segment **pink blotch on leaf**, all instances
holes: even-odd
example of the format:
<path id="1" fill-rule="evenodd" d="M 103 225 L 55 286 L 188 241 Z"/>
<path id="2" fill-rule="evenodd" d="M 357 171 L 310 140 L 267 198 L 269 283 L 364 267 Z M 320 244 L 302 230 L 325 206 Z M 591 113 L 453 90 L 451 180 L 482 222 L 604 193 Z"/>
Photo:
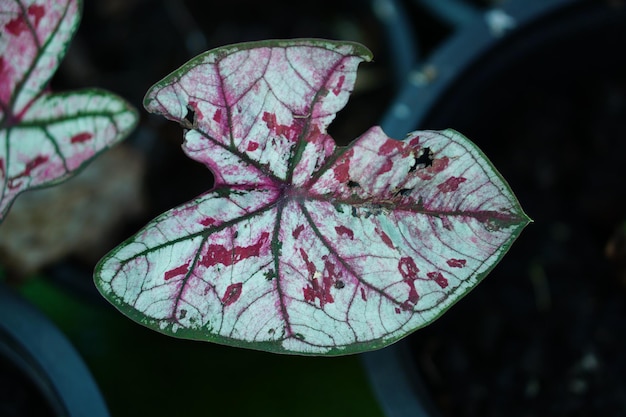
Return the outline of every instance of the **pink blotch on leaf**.
<path id="1" fill-rule="evenodd" d="M 220 263 L 225 266 L 229 266 L 252 257 L 259 256 L 261 249 L 269 237 L 269 232 L 264 232 L 255 244 L 248 246 L 236 246 L 232 249 L 226 249 L 223 245 L 213 244 L 209 245 L 205 254 L 199 264 L 206 267 L 210 267 Z"/>
<path id="2" fill-rule="evenodd" d="M 216 220 L 210 217 L 206 217 L 200 220 L 200 224 L 206 227 L 210 226 L 214 224 L 215 224 Z"/>
<path id="3" fill-rule="evenodd" d="M 381 175 L 388 172 L 392 170 L 393 166 L 393 162 L 389 159 L 384 162 L 384 163 L 379 169 L 376 173 L 375 175 Z"/>
<path id="4" fill-rule="evenodd" d="M 0 56 L 0 100 L 6 104 L 10 98 L 13 93 L 12 78 L 14 75 L 14 70 L 11 66 L 6 64 L 4 57 Z M 5 114 L 4 126 L 7 127 L 17 124 L 19 121 L 15 116 L 10 113 Z"/>
<path id="5" fill-rule="evenodd" d="M 379 153 L 386 156 L 398 151 L 402 150 L 404 145 L 403 142 L 396 140 L 390 139 L 383 143 L 379 149 Z"/>
<path id="6" fill-rule="evenodd" d="M 440 158 L 436 158 L 432 161 L 432 165 L 423 169 L 418 169 L 414 172 L 418 177 L 424 180 L 429 180 L 433 178 L 435 174 L 439 173 L 446 169 L 449 163 L 449 158 L 446 156 Z"/>
<path id="7" fill-rule="evenodd" d="M 93 138 L 95 136 L 91 133 L 87 132 L 83 132 L 73 136 L 69 141 L 73 144 L 79 143 L 83 143 Z"/>
<path id="8" fill-rule="evenodd" d="M 36 28 L 39 24 L 45 13 L 45 9 L 43 6 L 39 5 L 32 5 L 28 7 L 27 13 L 34 18 L 34 25 Z"/>
<path id="9" fill-rule="evenodd" d="M 399 260 L 398 268 L 400 272 L 403 277 L 403 281 L 409 286 L 409 293 L 407 302 L 412 304 L 416 304 L 419 298 L 419 295 L 415 287 L 415 281 L 418 277 L 417 278 L 417 274 L 419 270 L 415 263 L 413 259 L 409 257 L 404 257 Z"/>
<path id="10" fill-rule="evenodd" d="M 461 268 L 465 267 L 466 264 L 466 260 L 464 259 L 457 259 L 453 258 L 448 260 L 447 259 L 447 263 L 450 267 L 457 268 Z"/>
<path id="11" fill-rule="evenodd" d="M 360 291 L 361 297 L 363 301 L 367 301 L 367 297 L 365 289 L 362 287 L 361 286 Z"/>
<path id="12" fill-rule="evenodd" d="M 465 182 L 467 179 L 463 177 L 457 177 L 451 176 L 453 177 L 448 178 L 445 182 L 438 185 L 437 187 L 440 191 L 444 193 L 456 191 L 461 183 Z"/>
<path id="13" fill-rule="evenodd" d="M 22 15 L 20 15 L 8 22 L 5 26 L 6 31 L 14 36 L 19 36 L 20 34 L 28 29 L 28 27 Z"/>
<path id="14" fill-rule="evenodd" d="M 221 300 L 224 306 L 228 306 L 232 304 L 238 300 L 241 295 L 242 289 L 242 283 L 240 282 L 238 283 L 230 284 L 227 288 Z"/>
<path id="15" fill-rule="evenodd" d="M 354 238 L 354 232 L 346 226 L 341 225 L 339 226 L 335 226 L 335 231 L 336 229 L 337 234 L 347 236 L 349 239 L 353 240 Z"/>
<path id="16" fill-rule="evenodd" d="M 395 248 L 392 241 L 388 235 L 383 231 L 377 228 L 375 228 L 375 232 L 380 236 L 382 240 L 389 248 L 394 249 L 396 249 Z"/>
<path id="17" fill-rule="evenodd" d="M 444 170 L 448 166 L 449 162 L 449 157 L 445 156 L 441 158 L 434 159 L 430 168 L 430 170 L 434 173 L 438 173 Z"/>
<path id="18" fill-rule="evenodd" d="M 410 140 L 409 142 L 409 146 L 412 147 L 417 147 L 419 145 L 420 141 L 420 136 L 416 136 L 416 137 Z"/>
<path id="19" fill-rule="evenodd" d="M 439 272 L 430 272 L 426 274 L 428 278 L 433 280 L 442 288 L 446 288 L 448 285 L 448 280 Z"/>
<path id="20" fill-rule="evenodd" d="M 250 141 L 247 146 L 247 151 L 252 152 L 258 149 L 259 148 L 259 144 L 257 142 L 251 141 Z"/>
<path id="21" fill-rule="evenodd" d="M 178 276 L 187 274 L 189 267 L 190 262 L 188 260 L 188 262 L 184 264 L 165 272 L 164 276 L 164 280 L 168 280 Z"/>
<path id="22" fill-rule="evenodd" d="M 214 114 L 213 116 L 213 120 L 218 123 L 221 123 L 222 117 L 222 111 L 221 109 L 217 109 Z"/>
<path id="23" fill-rule="evenodd" d="M 335 96 L 336 96 L 340 93 L 345 80 L 345 75 L 344 77 L 343 75 L 339 77 L 338 82 L 336 87 L 332 90 Z"/>
<path id="24" fill-rule="evenodd" d="M 291 140 L 295 139 L 294 138 L 294 134 L 298 129 L 294 126 L 290 126 L 279 124 L 277 121 L 276 115 L 268 112 L 264 112 L 262 118 L 268 128 L 276 134 L 276 135 L 283 136 Z"/>
<path id="25" fill-rule="evenodd" d="M 413 280 L 417 279 L 417 273 L 419 272 L 419 268 L 416 265 L 413 259 L 409 257 L 402 257 L 399 262 L 398 269 L 402 276 L 404 280 L 412 279 Z"/>
<path id="26" fill-rule="evenodd" d="M 314 263 L 309 260 L 308 255 L 304 249 L 300 248 L 299 250 L 302 258 L 303 258 L 309 274 L 309 278 L 312 278 L 315 274 L 316 270 L 317 271 L 315 266 Z"/>
<path id="27" fill-rule="evenodd" d="M 23 172 L 23 173 L 19 174 L 16 178 L 30 176 L 33 170 L 42 165 L 48 162 L 49 158 L 48 156 L 42 155 L 38 155 L 38 156 L 31 160 L 27 163 Z"/>
<path id="28" fill-rule="evenodd" d="M 303 226 L 302 224 L 298 226 L 293 230 L 292 235 L 294 239 L 298 239 L 298 238 L 300 234 L 304 229 L 304 224 Z"/>
<path id="29" fill-rule="evenodd" d="M 404 311 L 408 311 L 412 310 L 413 306 L 417 301 L 417 298 L 414 302 L 410 299 L 405 301 L 400 305 L 400 308 Z"/>
<path id="30" fill-rule="evenodd" d="M 29 27 L 23 15 L 19 15 L 10 21 L 5 25 L 6 31 L 15 36 L 19 36 L 22 32 L 27 31 Z M 27 13 L 32 19 L 34 28 L 36 28 L 43 17 L 45 13 L 45 8 L 40 5 L 32 5 L 27 8 Z"/>
<path id="31" fill-rule="evenodd" d="M 303 288 L 303 293 L 304 297 L 307 302 L 314 303 L 316 298 L 318 299 L 322 308 L 328 303 L 333 303 L 334 299 L 331 293 L 331 289 L 336 279 L 340 277 L 341 273 L 335 269 L 337 267 L 331 262 L 326 259 L 324 272 L 322 276 L 322 281 L 321 286 L 317 277 L 310 279 L 310 284 Z"/>
<path id="32" fill-rule="evenodd" d="M 314 303 L 315 299 L 319 299 L 320 303 L 320 307 L 324 307 L 328 303 L 333 303 L 334 299 L 330 291 L 332 284 L 329 284 L 328 280 L 324 279 L 321 287 L 318 280 L 319 279 L 315 278 L 311 280 L 311 284 L 304 288 L 303 289 L 303 294 L 306 301 L 310 303 Z"/>
<path id="33" fill-rule="evenodd" d="M 346 151 L 337 164 L 333 169 L 334 175 L 337 180 L 341 183 L 344 183 L 348 181 L 350 177 L 349 174 L 350 161 L 355 149 L 351 148 L 347 151 Z"/>

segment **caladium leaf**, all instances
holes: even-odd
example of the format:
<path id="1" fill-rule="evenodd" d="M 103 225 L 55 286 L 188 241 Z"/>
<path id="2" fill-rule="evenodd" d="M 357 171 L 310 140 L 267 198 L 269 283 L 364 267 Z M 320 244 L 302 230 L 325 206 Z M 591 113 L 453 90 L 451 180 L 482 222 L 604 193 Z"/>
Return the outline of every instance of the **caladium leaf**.
<path id="1" fill-rule="evenodd" d="M 200 55 L 152 87 L 145 99 L 145 108 L 182 124 L 187 129 L 183 148 L 189 157 L 205 164 L 215 175 L 215 188 L 188 203 L 162 214 L 137 234 L 107 255 L 96 268 L 95 280 L 103 295 L 130 317 L 147 326 L 170 335 L 279 352 L 309 354 L 345 354 L 380 348 L 433 321 L 488 273 L 529 221 L 506 183 L 473 143 L 452 130 L 413 132 L 403 142 L 389 138 L 376 126 L 346 147 L 337 147 L 326 128 L 346 102 L 354 84 L 358 64 L 371 58 L 370 52 L 359 44 L 314 40 L 252 42 L 221 48 Z"/>
<path id="2" fill-rule="evenodd" d="M 137 120 L 136 112 L 121 99 L 110 93 L 94 89 L 70 93 L 54 94 L 46 90 L 47 84 L 57 68 L 79 23 L 81 3 L 77 0 L 0 0 L 0 222 L 4 217 L 12 202 L 18 194 L 28 189 L 53 184 L 67 178 L 103 149 L 120 140 L 132 130 Z"/>

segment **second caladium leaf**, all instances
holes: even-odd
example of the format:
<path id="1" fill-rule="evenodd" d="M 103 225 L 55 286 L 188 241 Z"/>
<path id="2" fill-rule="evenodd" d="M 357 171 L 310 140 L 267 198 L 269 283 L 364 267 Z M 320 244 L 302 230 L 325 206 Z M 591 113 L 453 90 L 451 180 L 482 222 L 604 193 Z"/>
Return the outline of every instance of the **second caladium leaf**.
<path id="1" fill-rule="evenodd" d="M 359 44 L 314 40 L 252 42 L 216 49 L 200 55 L 154 86 L 146 95 L 145 108 L 182 124 L 187 129 L 183 149 L 190 157 L 205 164 L 215 174 L 215 187 L 192 201 L 165 213 L 105 257 L 96 268 L 96 282 L 102 294 L 130 317 L 147 326 L 170 335 L 279 352 L 311 354 L 344 354 L 380 348 L 433 321 L 482 279 L 491 270 L 529 221 L 504 180 L 473 144 L 455 131 L 411 133 L 403 142 L 389 138 L 376 126 L 346 147 L 337 147 L 326 128 L 346 102 L 354 84 L 358 63 L 371 58 L 370 52 Z"/>
<path id="2" fill-rule="evenodd" d="M 110 93 L 99 90 L 88 90 L 58 94 L 47 92 L 47 85 L 64 55 L 70 40 L 78 25 L 80 17 L 80 0 L 0 0 L 0 222 L 18 194 L 29 189 L 53 184 L 67 178 L 104 149 L 123 138 L 134 128 L 137 118 L 136 113 L 125 101 Z"/>

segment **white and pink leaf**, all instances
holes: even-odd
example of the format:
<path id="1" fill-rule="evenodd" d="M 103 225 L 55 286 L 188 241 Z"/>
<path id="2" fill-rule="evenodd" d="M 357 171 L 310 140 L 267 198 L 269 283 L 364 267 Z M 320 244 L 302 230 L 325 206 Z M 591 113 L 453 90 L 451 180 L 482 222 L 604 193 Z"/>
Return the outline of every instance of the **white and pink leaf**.
<path id="1" fill-rule="evenodd" d="M 53 184 L 67 178 L 103 150 L 122 139 L 134 128 L 137 118 L 136 113 L 125 101 L 110 93 L 94 89 L 68 93 L 56 94 L 49 91 L 47 86 L 63 57 L 79 22 L 81 5 L 79 0 L 0 0 L 0 222 L 4 217 L 13 201 L 22 191 Z"/>
<path id="2" fill-rule="evenodd" d="M 145 108 L 182 124 L 186 130 L 183 149 L 190 157 L 205 164 L 215 175 L 215 187 L 188 203 L 164 213 L 105 257 L 96 268 L 95 280 L 103 295 L 130 317 L 147 326 L 170 335 L 279 352 L 307 354 L 346 354 L 384 347 L 434 320 L 479 282 L 494 267 L 529 221 L 505 181 L 475 145 L 454 130 L 412 132 L 403 142 L 388 137 L 375 126 L 346 147 L 338 147 L 326 131 L 335 114 L 345 106 L 353 87 L 359 62 L 371 60 L 370 51 L 355 43 L 312 40 L 251 42 L 217 49 L 195 58 L 157 84 L 146 95 Z"/>

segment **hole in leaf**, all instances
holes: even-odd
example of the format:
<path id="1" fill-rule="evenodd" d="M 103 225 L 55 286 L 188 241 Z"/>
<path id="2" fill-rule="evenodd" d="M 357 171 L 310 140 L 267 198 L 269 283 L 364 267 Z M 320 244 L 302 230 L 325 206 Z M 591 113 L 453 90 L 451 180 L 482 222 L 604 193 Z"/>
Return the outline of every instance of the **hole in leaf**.
<path id="1" fill-rule="evenodd" d="M 406 196 L 410 195 L 413 190 L 412 188 L 402 188 L 395 194 L 397 195 Z"/>
<path id="2" fill-rule="evenodd" d="M 414 163 L 409 170 L 409 172 L 412 172 L 416 170 L 418 165 L 423 163 L 424 167 L 427 167 L 432 166 L 433 160 L 432 156 L 433 156 L 431 149 L 427 147 L 425 148 L 424 148 L 421 154 L 418 158 L 415 159 Z"/>
<path id="3" fill-rule="evenodd" d="M 184 119 L 188 124 L 190 126 L 195 126 L 196 116 L 195 111 L 191 106 L 187 106 L 187 114 L 186 114 Z"/>

